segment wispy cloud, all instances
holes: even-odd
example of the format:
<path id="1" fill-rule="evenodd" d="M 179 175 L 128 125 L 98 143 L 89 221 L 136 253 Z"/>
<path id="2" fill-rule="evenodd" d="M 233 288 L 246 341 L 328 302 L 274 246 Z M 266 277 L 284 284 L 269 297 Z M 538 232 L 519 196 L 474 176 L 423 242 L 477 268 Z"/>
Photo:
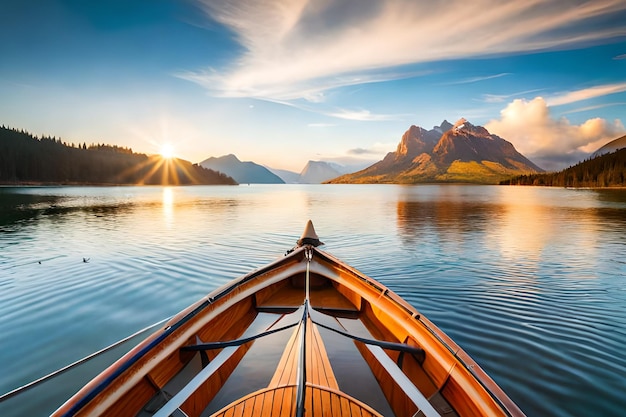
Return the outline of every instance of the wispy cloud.
<path id="1" fill-rule="evenodd" d="M 591 106 L 584 107 L 562 112 L 562 114 L 569 114 L 583 112 L 600 109 L 608 107 L 617 106 L 625 106 L 626 102 L 614 102 L 612 103 L 607 103 Z"/>
<path id="2" fill-rule="evenodd" d="M 308 112 L 339 119 L 357 121 L 394 121 L 403 120 L 413 116 L 410 114 L 384 114 L 374 113 L 366 109 L 354 109 L 337 108 L 330 110 L 316 106 L 309 102 L 301 100 L 295 100 L 263 98 L 263 100 L 299 109 Z M 310 123 L 308 127 L 325 127 L 334 126 L 334 124 L 326 123 Z"/>
<path id="3" fill-rule="evenodd" d="M 335 124 L 329 123 L 310 123 L 306 126 L 314 128 L 320 128 L 331 127 L 335 126 Z"/>
<path id="4" fill-rule="evenodd" d="M 224 97 L 249 97 L 282 103 L 292 100 L 303 99 L 311 103 L 320 103 L 326 101 L 326 92 L 337 88 L 376 83 L 417 77 L 430 74 L 429 70 L 416 71 L 370 70 L 365 70 L 359 73 L 345 74 L 338 73 L 332 76 L 317 77 L 313 75 L 309 78 L 303 73 L 300 78 L 286 74 L 286 78 L 282 80 L 278 79 L 280 68 L 270 69 L 273 75 L 263 80 L 256 74 L 247 74 L 231 72 L 220 73 L 212 67 L 204 70 L 192 71 L 179 71 L 176 76 L 196 83 L 204 87 L 214 95 Z M 250 72 L 262 71 L 262 68 L 249 68 Z M 320 66 L 322 62 L 312 61 L 308 64 Z M 313 72 L 309 67 L 306 71 Z"/>
<path id="5" fill-rule="evenodd" d="M 377 142 L 368 148 L 364 148 L 360 147 L 350 149 L 345 152 L 349 155 L 358 156 L 375 156 L 380 157 L 385 155 L 396 147 L 398 143 L 385 143 Z"/>
<path id="6" fill-rule="evenodd" d="M 616 84 L 611 84 L 596 86 L 584 89 L 563 93 L 550 97 L 546 98 L 547 104 L 550 106 L 556 106 L 569 104 L 589 99 L 622 92 L 626 91 L 626 83 L 614 83 Z"/>
<path id="7" fill-rule="evenodd" d="M 626 59 L 626 54 L 622 54 L 617 56 L 616 56 L 612 59 L 617 60 L 621 60 Z"/>
<path id="8" fill-rule="evenodd" d="M 487 94 L 483 94 L 482 98 L 482 102 L 483 101 L 487 103 L 501 103 L 506 101 L 512 97 L 509 95 L 501 95 Z"/>
<path id="9" fill-rule="evenodd" d="M 348 149 L 347 153 L 353 155 L 374 155 L 379 153 L 380 152 L 371 149 L 359 148 Z"/>
<path id="10" fill-rule="evenodd" d="M 511 75 L 510 73 L 502 73 L 498 74 L 479 77 L 475 77 L 444 83 L 444 85 L 449 85 L 468 84 L 489 80 L 506 76 Z"/>
<path id="11" fill-rule="evenodd" d="M 598 0 L 581 2 L 546 0 L 523 0 L 503 2 L 499 0 L 453 0 L 445 2 L 418 2 L 411 0 L 264 0 L 197 0 L 212 19 L 228 27 L 246 52 L 228 67 L 212 70 L 185 72 L 180 76 L 199 83 L 216 95 L 232 97 L 252 97 L 285 100 L 304 99 L 313 101 L 322 99 L 319 93 L 331 88 L 397 79 L 408 75 L 396 72 L 397 67 L 432 61 L 568 47 L 577 43 L 595 42 L 626 34 L 626 27 L 618 22 L 613 25 L 597 24 L 598 18 L 626 10 L 626 3 L 622 0 Z"/>
<path id="12" fill-rule="evenodd" d="M 500 103 L 505 102 L 514 98 L 520 98 L 532 93 L 537 93 L 543 89 L 533 89 L 525 91 L 508 94 L 502 94 L 498 95 L 492 94 L 483 94 L 481 101 L 488 103 Z"/>
<path id="13" fill-rule="evenodd" d="M 379 114 L 373 113 L 368 110 L 357 110 L 341 109 L 334 112 L 325 113 L 327 115 L 333 117 L 347 120 L 360 121 L 384 121 L 403 120 L 411 115 L 407 114 Z"/>

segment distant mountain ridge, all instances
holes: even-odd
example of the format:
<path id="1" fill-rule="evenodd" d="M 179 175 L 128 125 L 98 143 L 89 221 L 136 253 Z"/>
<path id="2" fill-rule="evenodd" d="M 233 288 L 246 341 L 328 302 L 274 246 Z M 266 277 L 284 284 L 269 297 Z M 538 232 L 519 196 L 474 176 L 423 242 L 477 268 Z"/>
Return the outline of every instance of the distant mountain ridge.
<path id="1" fill-rule="evenodd" d="M 309 161 L 300 173 L 300 183 L 317 184 L 324 182 L 337 177 L 343 174 L 338 168 L 324 161 Z"/>
<path id="2" fill-rule="evenodd" d="M 592 154 L 590 158 L 595 158 L 602 155 L 613 152 L 622 148 L 626 148 L 626 135 L 611 141 L 601 147 Z"/>
<path id="3" fill-rule="evenodd" d="M 496 183 L 511 176 L 544 171 L 517 151 L 511 143 L 489 132 L 483 126 L 475 126 L 465 119 L 461 119 L 453 125 L 445 119 L 441 125 L 429 130 L 416 126 L 411 126 L 404 134 L 395 152 L 388 153 L 384 159 L 361 171 L 339 177 L 328 182 L 335 183 L 416 183 L 441 182 Z"/>
<path id="4" fill-rule="evenodd" d="M 320 184 L 339 176 L 357 171 L 367 165 L 364 164 L 358 165 L 343 165 L 336 163 L 324 161 L 317 161 L 309 160 L 300 173 L 286 170 L 275 169 L 267 166 L 270 171 L 277 175 L 287 183 L 294 184 Z"/>
<path id="5" fill-rule="evenodd" d="M 266 168 L 253 162 L 248 161 L 244 162 L 240 161 L 235 155 L 230 154 L 219 157 L 211 157 L 199 163 L 199 165 L 205 168 L 215 170 L 223 173 L 231 177 L 240 184 L 283 184 L 286 182 Z"/>
<path id="6" fill-rule="evenodd" d="M 280 178 L 287 184 L 293 184 L 300 183 L 300 174 L 296 172 L 291 171 L 282 169 L 278 169 L 267 166 L 265 166 L 268 170 L 276 175 Z"/>

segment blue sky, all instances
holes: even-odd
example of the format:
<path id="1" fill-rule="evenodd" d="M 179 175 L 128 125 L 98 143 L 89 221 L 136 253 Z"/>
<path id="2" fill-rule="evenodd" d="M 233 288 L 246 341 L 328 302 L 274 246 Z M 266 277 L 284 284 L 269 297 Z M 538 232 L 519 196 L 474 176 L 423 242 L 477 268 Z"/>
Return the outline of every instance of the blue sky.
<path id="1" fill-rule="evenodd" d="M 395 149 L 403 133 L 413 124 L 429 129 L 446 119 L 453 122 L 462 117 L 512 142 L 519 151 L 545 169 L 561 169 L 584 158 L 605 143 L 626 133 L 626 3 L 622 0 L 524 0 L 520 1 L 474 0 L 419 1 L 415 0 L 134 0 L 83 1 L 79 0 L 3 0 L 0 6 L 0 123 L 36 134 L 55 135 L 69 142 L 101 142 L 130 147 L 137 152 L 157 153 L 163 143 L 171 143 L 177 156 L 195 162 L 229 153 L 276 168 L 300 171 L 309 159 L 348 162 L 376 161 Z"/>

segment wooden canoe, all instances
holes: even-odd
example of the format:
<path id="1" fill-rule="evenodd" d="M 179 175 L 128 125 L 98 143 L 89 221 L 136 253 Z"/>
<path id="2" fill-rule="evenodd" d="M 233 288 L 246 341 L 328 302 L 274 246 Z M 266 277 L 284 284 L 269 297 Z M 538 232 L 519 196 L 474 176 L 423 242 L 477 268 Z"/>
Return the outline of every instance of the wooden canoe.
<path id="1" fill-rule="evenodd" d="M 91 381 L 57 410 L 52 416 L 310 416 L 524 416 L 521 411 L 496 384 L 465 352 L 431 322 L 388 288 L 318 248 L 321 243 L 310 221 L 297 246 L 275 262 L 236 279 L 187 308 Z"/>

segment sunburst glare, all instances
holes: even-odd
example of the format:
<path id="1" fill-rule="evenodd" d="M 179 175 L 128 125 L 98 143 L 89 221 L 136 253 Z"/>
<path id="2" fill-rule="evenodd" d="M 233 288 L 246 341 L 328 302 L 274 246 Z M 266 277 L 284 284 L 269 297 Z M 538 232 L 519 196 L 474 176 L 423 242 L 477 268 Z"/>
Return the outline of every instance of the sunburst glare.
<path id="1" fill-rule="evenodd" d="M 164 159 L 170 159 L 174 157 L 174 148 L 171 144 L 167 143 L 165 143 L 161 145 L 159 153 Z"/>

